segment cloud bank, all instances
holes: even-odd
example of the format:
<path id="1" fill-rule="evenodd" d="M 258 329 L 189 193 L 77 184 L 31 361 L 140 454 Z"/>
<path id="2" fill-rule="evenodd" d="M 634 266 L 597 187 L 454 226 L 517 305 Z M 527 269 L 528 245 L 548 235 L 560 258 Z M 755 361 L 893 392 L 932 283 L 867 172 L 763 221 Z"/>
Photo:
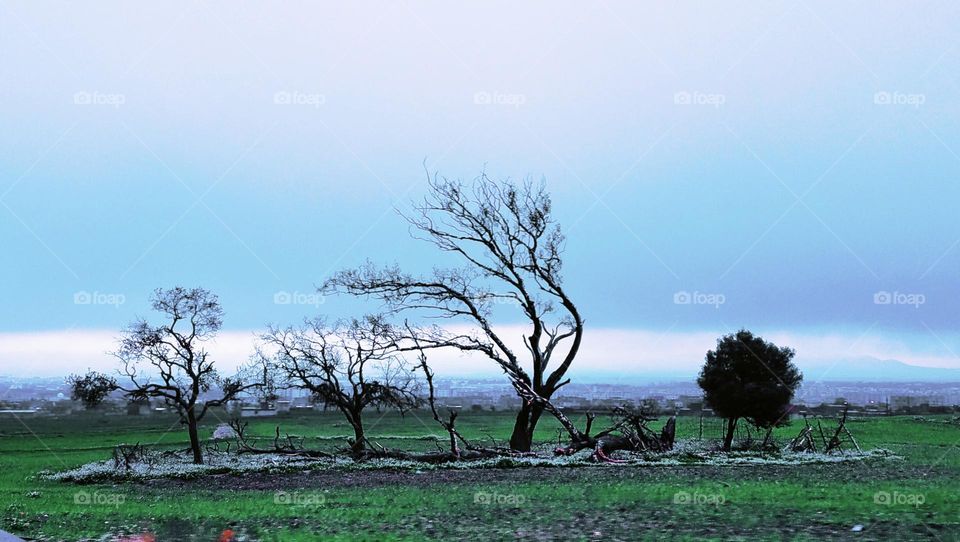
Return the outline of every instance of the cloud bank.
<path id="1" fill-rule="evenodd" d="M 694 374 L 702 363 L 705 352 L 715 346 L 716 338 L 725 331 L 668 331 L 605 328 L 588 330 L 571 375 L 581 378 L 594 374 L 636 375 Z M 854 358 L 895 359 L 912 365 L 947 368 L 960 368 L 960 361 L 954 353 L 957 338 L 941 336 L 929 337 L 902 336 L 894 337 L 873 333 L 859 334 L 770 331 L 760 334 L 778 344 L 792 346 L 797 352 L 796 361 L 803 369 L 820 369 Z M 115 370 L 118 364 L 109 352 L 114 349 L 118 334 L 115 330 L 68 329 L 47 331 L 0 333 L 0 375 L 19 376 L 58 376 L 93 369 L 107 371 Z M 229 330 L 223 332 L 208 347 L 222 369 L 226 371 L 248 360 L 255 347 L 259 330 Z M 488 359 L 452 351 L 437 351 L 431 354 L 431 362 L 439 376 L 494 377 L 500 372 Z M 523 350 L 521 339 L 524 329 L 519 326 L 503 326 L 498 329 L 506 336 L 514 338 L 509 344 L 519 355 Z M 932 341 L 941 348 L 918 348 L 913 345 L 929 345 Z M 454 331 L 462 331 L 466 328 L 450 327 Z"/>

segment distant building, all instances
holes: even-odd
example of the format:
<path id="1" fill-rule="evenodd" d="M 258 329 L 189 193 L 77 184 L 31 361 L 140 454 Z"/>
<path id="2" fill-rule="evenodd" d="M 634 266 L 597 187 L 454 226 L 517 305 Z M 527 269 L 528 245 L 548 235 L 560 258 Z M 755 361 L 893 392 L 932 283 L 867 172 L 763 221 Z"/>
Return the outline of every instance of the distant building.
<path id="1" fill-rule="evenodd" d="M 129 401 L 126 406 L 126 414 L 132 416 L 145 416 L 151 414 L 152 412 L 151 406 L 148 401 Z"/>
<path id="2" fill-rule="evenodd" d="M 26 417 L 35 415 L 41 412 L 37 409 L 0 409 L 0 416 L 22 417 Z"/>
<path id="3" fill-rule="evenodd" d="M 912 407 L 917 406 L 922 402 L 917 397 L 906 395 L 896 395 L 890 397 L 889 406 L 890 404 L 890 409 L 894 411 L 910 409 Z"/>
<path id="4" fill-rule="evenodd" d="M 245 405 L 240 408 L 240 417 L 270 417 L 278 415 L 278 410 L 276 406 L 264 405 Z"/>

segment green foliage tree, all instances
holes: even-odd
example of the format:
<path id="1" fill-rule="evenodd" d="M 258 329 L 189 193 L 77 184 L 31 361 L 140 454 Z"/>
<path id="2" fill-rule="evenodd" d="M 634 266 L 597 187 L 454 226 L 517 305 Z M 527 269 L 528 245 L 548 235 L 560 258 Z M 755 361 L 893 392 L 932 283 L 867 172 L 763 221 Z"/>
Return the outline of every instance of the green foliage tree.
<path id="1" fill-rule="evenodd" d="M 87 410 L 93 410 L 102 403 L 110 393 L 118 389 L 118 384 L 114 378 L 93 371 L 89 371 L 84 375 L 70 375 L 67 379 L 67 383 L 71 391 L 71 399 L 81 401 Z"/>
<path id="2" fill-rule="evenodd" d="M 792 361 L 796 351 L 787 347 L 779 347 L 745 330 L 721 337 L 718 341 L 716 350 L 707 351 L 705 363 L 697 380 L 705 395 L 705 402 L 719 415 L 727 419 L 723 448 L 726 452 L 731 449 L 734 433 L 738 420 L 744 419 L 758 428 L 770 429 L 788 422 L 789 408 L 795 392 L 802 380 L 802 375 Z"/>

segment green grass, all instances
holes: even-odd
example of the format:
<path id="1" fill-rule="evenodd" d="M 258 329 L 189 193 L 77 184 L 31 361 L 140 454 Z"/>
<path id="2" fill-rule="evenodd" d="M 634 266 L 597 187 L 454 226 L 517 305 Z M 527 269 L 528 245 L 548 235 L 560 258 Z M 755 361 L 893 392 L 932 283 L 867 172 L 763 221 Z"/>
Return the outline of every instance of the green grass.
<path id="1" fill-rule="evenodd" d="M 909 417 L 876 418 L 848 423 L 863 448 L 887 448 L 905 458 L 822 465 L 729 467 L 693 466 L 499 469 L 470 473 L 407 473 L 394 480 L 379 480 L 380 472 L 355 471 L 334 477 L 298 478 L 288 489 L 309 500 L 305 506 L 275 504 L 275 489 L 237 490 L 196 482 L 177 484 L 103 484 L 80 486 L 49 481 L 36 476 L 41 470 L 60 470 L 108 458 L 115 443 L 142 443 L 161 448 L 186 448 L 186 433 L 170 418 L 87 415 L 65 418 L 0 419 L 0 528 L 25 536 L 59 540 L 98 538 L 109 532 L 153 532 L 161 540 L 216 540 L 222 530 L 231 528 L 259 540 L 406 540 L 471 538 L 498 539 L 728 539 L 739 535 L 751 540 L 850 538 L 852 525 L 864 524 L 864 539 L 895 538 L 959 539 L 960 427 L 933 416 L 922 422 Z M 250 421 L 250 433 L 271 438 L 278 423 L 284 433 L 306 436 L 309 447 L 337 448 L 350 431 L 334 413 Z M 370 436 L 385 445 L 424 450 L 436 447 L 424 437 L 441 433 L 423 412 L 413 416 L 370 413 L 367 420 Z M 469 439 L 485 439 L 491 435 L 502 442 L 510 433 L 512 418 L 502 413 L 464 412 L 457 425 Z M 79 490 L 104 497 L 122 495 L 122 504 L 77 505 L 73 499 Z M 924 500 L 920 505 L 875 503 L 877 492 Z M 556 442 L 557 425 L 545 418 L 536 437 L 543 443 Z M 679 419 L 678 439 L 697 437 L 697 418 Z M 702 500 L 721 500 L 719 504 L 675 504 L 679 492 Z M 796 435 L 800 421 L 776 431 L 782 441 Z M 502 503 L 477 503 L 477 495 L 500 495 Z M 208 436 L 217 422 L 211 417 L 203 431 Z"/>

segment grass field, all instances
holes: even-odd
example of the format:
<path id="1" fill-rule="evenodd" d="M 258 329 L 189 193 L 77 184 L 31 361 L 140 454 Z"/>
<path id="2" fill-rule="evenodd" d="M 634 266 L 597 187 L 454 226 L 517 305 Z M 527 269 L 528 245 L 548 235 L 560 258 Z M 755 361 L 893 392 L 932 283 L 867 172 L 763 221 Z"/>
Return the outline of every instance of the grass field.
<path id="1" fill-rule="evenodd" d="M 960 425 L 943 418 L 890 417 L 851 421 L 849 426 L 864 448 L 885 448 L 903 457 L 839 463 L 741 466 L 691 465 L 503 468 L 429 471 L 354 470 L 248 475 L 221 475 L 196 479 L 77 486 L 38 478 L 40 470 L 61 470 L 108 458 L 114 444 L 139 442 L 162 448 L 185 448 L 186 435 L 173 419 L 86 415 L 67 418 L 1 419 L 0 429 L 0 527 L 24 537 L 54 540 L 101 539 L 105 534 L 150 532 L 159 540 L 216 540 L 226 528 L 250 540 L 413 540 L 432 539 L 533 540 L 740 539 L 744 540 L 885 539 L 960 540 Z M 270 436 L 278 422 L 287 433 L 308 436 L 308 446 L 335 448 L 350 431 L 332 414 L 253 420 L 250 427 L 257 435 Z M 427 416 L 369 415 L 369 434 L 386 446 L 429 449 L 435 445 L 425 437 L 440 434 Z M 513 423 L 508 413 L 463 413 L 458 425 L 469 438 L 506 437 Z M 696 418 L 680 418 L 677 439 L 697 438 L 698 422 Z M 556 426 L 546 421 L 537 435 L 544 444 L 556 440 Z M 797 433 L 796 425 L 777 430 L 782 441 Z M 94 497 L 89 504 L 76 504 L 78 491 Z M 208 436 L 217 422 L 212 418 L 204 430 Z"/>

